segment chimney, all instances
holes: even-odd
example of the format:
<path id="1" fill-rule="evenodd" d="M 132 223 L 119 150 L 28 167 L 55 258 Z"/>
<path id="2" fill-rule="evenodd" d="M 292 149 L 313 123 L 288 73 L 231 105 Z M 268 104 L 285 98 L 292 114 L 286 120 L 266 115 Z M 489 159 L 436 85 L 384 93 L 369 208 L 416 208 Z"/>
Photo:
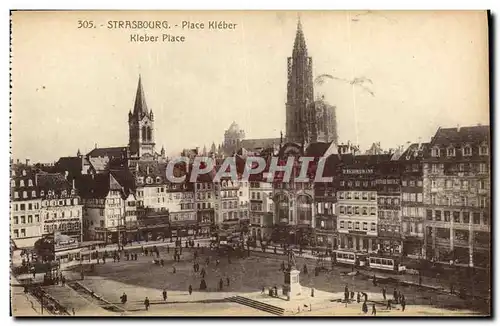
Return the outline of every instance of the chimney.
<path id="1" fill-rule="evenodd" d="M 26 159 L 26 165 L 29 165 L 30 161 L 30 159 Z"/>
<path id="2" fill-rule="evenodd" d="M 75 189 L 75 180 L 73 177 L 72 184 L 72 189 Z"/>
<path id="3" fill-rule="evenodd" d="M 97 143 L 95 143 L 95 149 L 97 149 Z"/>
<path id="4" fill-rule="evenodd" d="M 17 164 L 21 163 L 20 162 L 19 158 L 18 160 L 17 158 Z"/>

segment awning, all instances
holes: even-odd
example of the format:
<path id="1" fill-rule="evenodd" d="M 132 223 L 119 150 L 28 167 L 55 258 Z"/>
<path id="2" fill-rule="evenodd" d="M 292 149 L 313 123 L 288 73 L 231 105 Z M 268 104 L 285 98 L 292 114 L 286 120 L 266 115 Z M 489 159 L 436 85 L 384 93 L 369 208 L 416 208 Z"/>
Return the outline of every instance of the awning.
<path id="1" fill-rule="evenodd" d="M 36 241 L 40 239 L 42 237 L 34 237 L 30 238 L 18 239 L 13 239 L 13 241 L 17 249 L 26 249 L 33 248 Z"/>

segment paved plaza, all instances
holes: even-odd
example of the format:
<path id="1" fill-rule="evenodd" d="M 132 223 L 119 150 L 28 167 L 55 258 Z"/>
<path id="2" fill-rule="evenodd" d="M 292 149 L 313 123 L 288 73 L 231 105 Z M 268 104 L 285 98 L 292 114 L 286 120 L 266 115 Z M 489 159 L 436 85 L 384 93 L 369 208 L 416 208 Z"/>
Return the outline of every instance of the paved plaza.
<path id="1" fill-rule="evenodd" d="M 225 300 L 235 296 L 239 296 L 282 308 L 285 315 L 331 315 L 348 316 L 364 315 L 361 310 L 362 301 L 357 304 L 355 295 L 353 303 L 346 304 L 338 301 L 343 297 L 344 288 L 347 284 L 349 291 L 368 293 L 368 316 L 371 312 L 372 306 L 375 302 L 378 316 L 417 315 L 480 315 L 485 313 L 468 301 L 453 295 L 408 285 L 380 284 L 374 286 L 371 280 L 365 275 L 348 276 L 344 274 L 351 269 L 336 266 L 334 270 L 314 275 L 315 261 L 297 257 L 297 267 L 302 270 L 304 264 L 308 264 L 308 274 L 301 272 L 300 281 L 303 288 L 302 295 L 290 301 L 280 298 L 268 297 L 267 289 L 276 286 L 279 290 L 283 283 L 283 274 L 280 270 L 280 265 L 286 259 L 281 255 L 251 253 L 251 257 L 243 258 L 232 257 L 230 263 L 227 257 L 207 248 L 199 256 L 197 261 L 206 271 L 205 279 L 207 286 L 207 290 L 200 290 L 201 275 L 193 269 L 193 249 L 183 249 L 180 262 L 174 262 L 172 247 L 168 253 L 166 248 L 159 248 L 161 258 L 165 263 L 164 267 L 153 263 L 154 257 L 139 255 L 137 261 L 128 261 L 122 258 L 118 263 L 109 258 L 105 264 L 94 265 L 93 273 L 88 265 L 84 281 L 79 281 L 79 268 L 66 272 L 68 279 L 73 279 L 105 300 L 122 310 L 115 314 L 128 315 L 148 315 L 183 316 L 191 315 L 216 316 L 268 316 L 272 314 Z M 87 300 L 71 288 L 58 286 L 52 286 L 47 289 L 48 293 L 64 302 L 70 311 L 74 307 L 76 315 L 93 315 L 101 313 L 112 314 Z M 403 312 L 400 305 L 394 305 L 391 310 L 386 310 L 386 302 L 381 295 L 383 286 L 387 291 L 387 298 L 391 299 L 395 286 L 406 298 L 406 308 Z M 147 296 L 152 304 L 146 312 L 143 302 Z M 128 299 L 126 304 L 120 303 L 120 295 L 127 293 Z M 167 292 L 167 300 L 163 301 L 162 292 L 165 288 Z M 223 279 L 223 289 L 219 290 L 219 279 Z M 194 288 L 192 294 L 187 293 L 190 285 Z M 311 298 L 311 288 L 316 292 Z M 262 287 L 266 288 L 266 293 L 262 294 Z M 217 259 L 221 262 L 216 264 Z"/>

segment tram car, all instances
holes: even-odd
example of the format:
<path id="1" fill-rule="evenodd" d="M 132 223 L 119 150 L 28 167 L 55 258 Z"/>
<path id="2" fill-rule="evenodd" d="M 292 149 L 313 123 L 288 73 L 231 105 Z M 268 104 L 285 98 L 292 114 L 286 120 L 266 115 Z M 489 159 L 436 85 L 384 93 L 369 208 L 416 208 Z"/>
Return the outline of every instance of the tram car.
<path id="1" fill-rule="evenodd" d="M 406 270 L 406 266 L 402 265 L 401 261 L 399 257 L 381 256 L 370 255 L 367 260 L 367 266 L 371 269 L 377 270 L 381 270 L 396 273 L 404 273 Z"/>
<path id="2" fill-rule="evenodd" d="M 364 267 L 366 264 L 366 260 L 367 256 L 366 254 L 358 253 L 350 251 L 346 251 L 336 250 L 334 253 L 333 258 L 334 260 L 337 264 L 352 265 L 360 267 Z"/>

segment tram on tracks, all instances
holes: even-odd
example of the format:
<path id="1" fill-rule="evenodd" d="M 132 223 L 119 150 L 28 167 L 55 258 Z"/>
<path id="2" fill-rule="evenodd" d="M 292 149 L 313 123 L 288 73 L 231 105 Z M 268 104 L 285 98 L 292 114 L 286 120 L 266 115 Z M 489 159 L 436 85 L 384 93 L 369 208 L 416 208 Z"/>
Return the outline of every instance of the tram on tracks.
<path id="1" fill-rule="evenodd" d="M 335 250 L 333 254 L 333 258 L 336 264 L 355 266 L 361 268 L 369 270 L 378 270 L 395 273 L 403 273 L 406 271 L 406 267 L 401 262 L 401 258 L 392 256 L 379 255 L 372 253 L 361 253 L 345 250 Z"/>

